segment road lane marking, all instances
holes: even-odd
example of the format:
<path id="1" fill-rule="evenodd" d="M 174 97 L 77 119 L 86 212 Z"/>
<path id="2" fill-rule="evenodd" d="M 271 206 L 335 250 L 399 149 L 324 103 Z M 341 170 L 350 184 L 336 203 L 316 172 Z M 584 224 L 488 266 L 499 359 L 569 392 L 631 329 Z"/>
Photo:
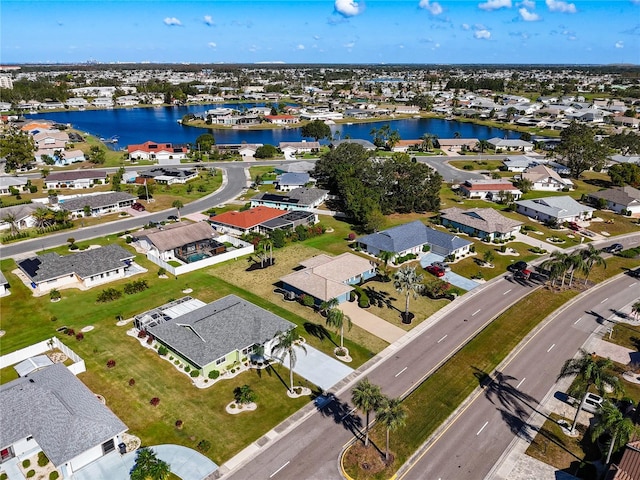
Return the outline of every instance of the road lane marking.
<path id="1" fill-rule="evenodd" d="M 513 290 L 511 289 L 510 289 L 506 291 L 502 294 L 503 296 L 507 294 Z"/>
<path id="2" fill-rule="evenodd" d="M 396 379 L 399 375 L 400 375 L 405 371 L 406 371 L 408 367 L 404 367 L 403 369 L 398 372 L 395 376 Z"/>
<path id="3" fill-rule="evenodd" d="M 471 316 L 474 316 L 482 310 L 480 309 L 479 309 L 475 311 Z"/>
<path id="4" fill-rule="evenodd" d="M 488 421 L 484 423 L 484 424 L 476 434 L 476 436 L 478 436 L 488 424 Z"/>
<path id="5" fill-rule="evenodd" d="M 289 461 L 288 461 L 277 470 L 268 477 L 271 478 L 275 476 L 277 474 L 283 469 L 291 462 Z"/>
<path id="6" fill-rule="evenodd" d="M 517 389 L 520 388 L 520 387 L 523 383 L 525 381 L 526 377 L 524 377 L 517 385 L 516 387 Z"/>
<path id="7" fill-rule="evenodd" d="M 549 352 L 554 348 L 555 344 L 552 344 L 547 351 L 547 353 Z"/>
<path id="8" fill-rule="evenodd" d="M 606 302 L 606 300 L 607 302 L 609 298 L 608 297 L 606 298 L 599 303 L 602 304 Z"/>
<path id="9" fill-rule="evenodd" d="M 344 420 L 344 419 L 352 414 L 356 409 L 356 407 L 355 407 L 350 410 L 344 415 L 340 418 L 340 421 Z"/>
<path id="10" fill-rule="evenodd" d="M 583 317 L 581 317 L 577 319 L 574 323 L 574 325 L 581 321 Z"/>
<path id="11" fill-rule="evenodd" d="M 438 344 L 442 342 L 448 335 L 449 334 L 445 334 L 442 338 L 437 341 Z"/>
<path id="12" fill-rule="evenodd" d="M 637 286 L 636 285 L 635 281 L 633 284 L 629 285 L 629 288 Z"/>

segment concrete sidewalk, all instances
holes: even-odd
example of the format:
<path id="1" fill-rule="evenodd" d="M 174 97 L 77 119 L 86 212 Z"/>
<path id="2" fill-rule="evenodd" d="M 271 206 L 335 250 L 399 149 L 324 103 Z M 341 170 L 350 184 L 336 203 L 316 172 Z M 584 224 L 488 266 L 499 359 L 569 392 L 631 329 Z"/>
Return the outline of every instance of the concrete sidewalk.
<path id="1" fill-rule="evenodd" d="M 391 344 L 404 336 L 407 332 L 396 326 L 359 307 L 356 302 L 344 302 L 339 307 L 342 312 L 350 317 L 353 324 L 357 325 L 367 331 Z"/>
<path id="2" fill-rule="evenodd" d="M 515 240 L 529 245 L 533 247 L 538 247 L 547 250 L 547 252 L 550 252 L 562 250 L 562 246 L 557 246 L 543 240 L 546 237 L 542 236 L 538 236 L 537 234 L 533 233 L 530 235 L 526 235 L 520 232 L 515 234 Z"/>

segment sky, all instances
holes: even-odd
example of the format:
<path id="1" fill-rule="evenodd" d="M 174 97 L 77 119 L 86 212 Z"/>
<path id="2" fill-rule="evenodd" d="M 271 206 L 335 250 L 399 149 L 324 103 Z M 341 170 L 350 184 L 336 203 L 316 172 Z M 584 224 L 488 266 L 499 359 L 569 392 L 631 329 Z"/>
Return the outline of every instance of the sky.
<path id="1" fill-rule="evenodd" d="M 452 64 L 602 64 L 623 63 L 640 64 L 640 0 L 282 0 L 278 1 L 258 0 L 113 1 L 109 0 L 2 0 L 0 7 L 0 62 L 4 64 L 18 63 L 143 62 L 231 63 Z"/>

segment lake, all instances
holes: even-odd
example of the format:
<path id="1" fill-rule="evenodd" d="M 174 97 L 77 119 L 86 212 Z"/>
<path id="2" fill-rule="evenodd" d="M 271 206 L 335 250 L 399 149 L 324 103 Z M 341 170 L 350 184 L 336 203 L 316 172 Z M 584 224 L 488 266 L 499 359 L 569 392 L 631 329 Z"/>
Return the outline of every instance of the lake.
<path id="1" fill-rule="evenodd" d="M 190 143 L 208 130 L 180 125 L 177 121 L 189 113 L 197 114 L 216 107 L 227 107 L 238 108 L 238 105 L 193 105 L 177 107 L 158 107 L 55 112 L 33 114 L 26 117 L 48 119 L 59 123 L 70 124 L 78 130 L 106 139 L 117 137 L 119 143 L 109 144 L 110 148 L 121 149 L 130 144 L 139 144 L 149 140 L 157 142 Z M 507 138 L 518 138 L 520 133 L 501 129 L 437 118 L 430 119 L 408 119 L 358 124 L 340 124 L 330 126 L 333 133 L 340 132 L 340 138 L 346 137 L 372 140 L 371 130 L 391 122 L 392 129 L 398 130 L 401 139 L 418 139 L 425 133 L 435 134 L 440 138 L 453 138 L 457 131 L 463 138 L 489 139 L 494 137 Z M 270 130 L 242 130 L 220 129 L 212 131 L 217 143 L 257 143 L 277 145 L 284 141 L 300 141 L 302 137 L 298 128 Z M 243 104 L 248 108 L 264 104 Z"/>

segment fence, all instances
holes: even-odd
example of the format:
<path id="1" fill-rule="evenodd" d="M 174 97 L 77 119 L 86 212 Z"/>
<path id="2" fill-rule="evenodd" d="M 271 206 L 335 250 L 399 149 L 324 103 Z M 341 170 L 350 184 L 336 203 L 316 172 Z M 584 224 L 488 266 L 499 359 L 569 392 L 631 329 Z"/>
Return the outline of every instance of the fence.
<path id="1" fill-rule="evenodd" d="M 51 338 L 5 355 L 0 357 L 0 369 L 8 367 L 16 364 L 31 357 L 42 354 L 53 349 L 58 349 L 74 362 L 72 365 L 68 366 L 69 370 L 76 375 L 86 371 L 85 361 L 72 350 L 61 342 L 56 336 Z"/>

